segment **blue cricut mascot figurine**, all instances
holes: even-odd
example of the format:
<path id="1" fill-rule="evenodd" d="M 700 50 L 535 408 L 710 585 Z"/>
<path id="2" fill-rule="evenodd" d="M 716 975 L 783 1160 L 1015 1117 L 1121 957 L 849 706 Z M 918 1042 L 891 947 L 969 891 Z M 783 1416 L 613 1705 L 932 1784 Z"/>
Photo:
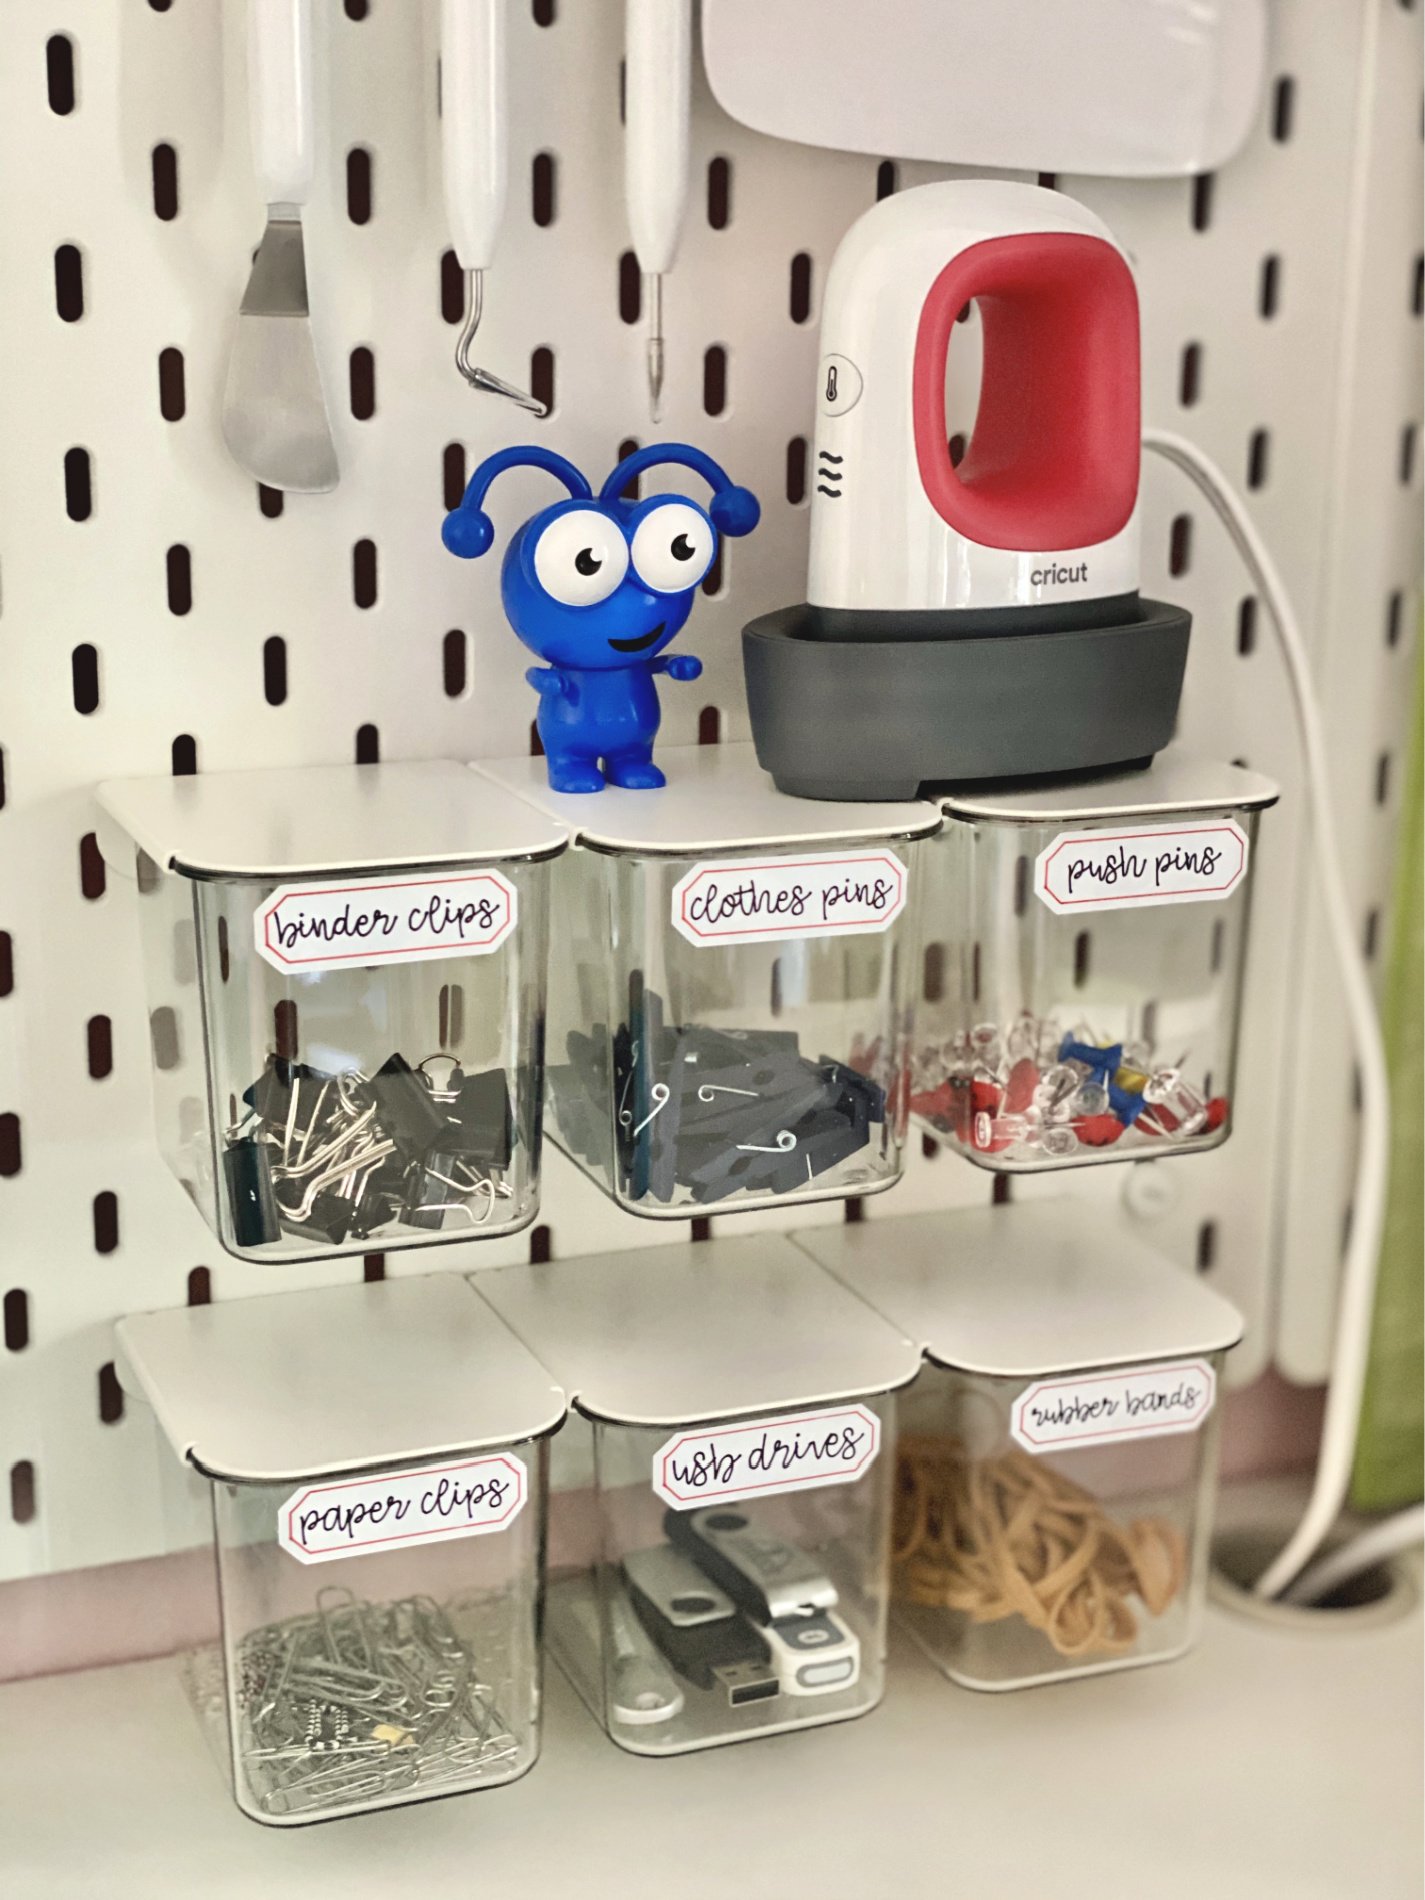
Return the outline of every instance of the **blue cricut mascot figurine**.
<path id="1" fill-rule="evenodd" d="M 608 783 L 631 789 L 661 788 L 665 776 L 651 761 L 660 716 L 655 674 L 691 682 L 703 668 L 692 656 L 659 657 L 688 618 L 696 589 L 713 562 L 719 534 L 742 537 L 756 527 L 761 509 L 752 493 L 735 485 L 711 458 L 689 445 L 643 447 L 618 463 L 595 500 L 589 483 L 567 459 L 540 447 L 511 447 L 489 457 L 473 472 L 460 506 L 445 517 L 441 538 L 449 551 L 467 560 L 486 553 L 495 531 L 482 505 L 492 481 L 507 468 L 533 465 L 562 480 L 571 495 L 522 523 L 508 545 L 502 568 L 502 606 L 517 636 L 546 663 L 525 674 L 540 696 L 537 721 L 552 790 L 574 793 L 596 792 Z M 662 494 L 639 501 L 622 500 L 620 491 L 649 467 L 671 463 L 691 469 L 710 485 L 714 495 L 707 511 L 684 497 Z"/>

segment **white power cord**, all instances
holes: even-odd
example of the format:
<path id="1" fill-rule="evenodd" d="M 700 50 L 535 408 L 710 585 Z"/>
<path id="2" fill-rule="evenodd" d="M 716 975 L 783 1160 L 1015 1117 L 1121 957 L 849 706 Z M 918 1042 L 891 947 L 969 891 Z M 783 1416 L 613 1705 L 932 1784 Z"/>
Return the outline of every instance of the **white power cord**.
<path id="1" fill-rule="evenodd" d="M 1316 1603 L 1368 1568 L 1420 1542 L 1425 1534 L 1425 1504 L 1416 1504 L 1372 1525 L 1339 1548 L 1310 1564 L 1284 1594 L 1284 1602 L 1304 1606 Z"/>
<path id="2" fill-rule="evenodd" d="M 1325 912 L 1359 1068 L 1361 1109 L 1353 1214 L 1340 1285 L 1334 1346 L 1317 1468 L 1307 1509 L 1291 1538 L 1254 1586 L 1257 1594 L 1271 1599 L 1287 1589 L 1330 1531 L 1347 1496 L 1363 1395 L 1388 1184 L 1390 1106 L 1386 1061 L 1375 1003 L 1345 887 L 1318 703 L 1300 630 L 1283 580 L 1240 499 L 1218 466 L 1192 442 L 1174 433 L 1155 429 L 1143 431 L 1143 446 L 1164 457 L 1196 484 L 1224 525 L 1266 603 L 1280 643 L 1295 710 L 1305 763 L 1313 847 Z"/>

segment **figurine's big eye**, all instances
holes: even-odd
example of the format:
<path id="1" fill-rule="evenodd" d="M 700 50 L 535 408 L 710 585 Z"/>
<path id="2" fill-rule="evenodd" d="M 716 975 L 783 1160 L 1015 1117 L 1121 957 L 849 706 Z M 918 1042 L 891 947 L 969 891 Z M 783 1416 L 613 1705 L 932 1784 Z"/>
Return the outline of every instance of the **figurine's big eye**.
<path id="1" fill-rule="evenodd" d="M 713 530 L 702 513 L 686 502 L 671 502 L 651 509 L 638 524 L 632 541 L 632 560 L 637 576 L 654 592 L 673 594 L 695 587 L 709 570 L 715 550 Z"/>
<path id="2" fill-rule="evenodd" d="M 538 580 L 545 593 L 561 604 L 578 607 L 598 604 L 612 594 L 623 580 L 628 566 L 628 546 L 617 524 L 609 517 L 592 509 L 575 509 L 557 516 L 541 533 L 533 551 L 533 565 Z"/>

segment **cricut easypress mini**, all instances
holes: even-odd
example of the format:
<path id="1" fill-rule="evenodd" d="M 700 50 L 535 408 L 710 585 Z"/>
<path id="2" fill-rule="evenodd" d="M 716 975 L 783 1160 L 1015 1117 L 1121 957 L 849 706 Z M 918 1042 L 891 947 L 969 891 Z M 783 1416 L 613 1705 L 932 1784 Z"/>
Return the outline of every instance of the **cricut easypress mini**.
<path id="1" fill-rule="evenodd" d="M 821 798 L 908 799 L 926 782 L 1008 778 L 1146 762 L 1172 737 L 1191 624 L 1186 611 L 1139 596 L 1140 375 L 1138 298 L 1129 262 L 1097 217 L 1059 192 L 1006 182 L 953 180 L 889 197 L 858 220 L 839 246 L 826 286 L 813 465 L 808 600 L 744 628 L 744 663 L 757 755 L 783 792 Z M 952 461 L 945 405 L 956 375 L 956 317 L 973 304 L 980 314 L 982 361 L 978 407 L 959 466 Z"/>

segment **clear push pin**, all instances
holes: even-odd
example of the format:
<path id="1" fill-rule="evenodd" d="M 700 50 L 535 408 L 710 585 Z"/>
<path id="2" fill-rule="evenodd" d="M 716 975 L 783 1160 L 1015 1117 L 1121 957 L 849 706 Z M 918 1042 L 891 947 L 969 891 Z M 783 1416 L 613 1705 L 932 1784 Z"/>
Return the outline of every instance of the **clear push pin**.
<path id="1" fill-rule="evenodd" d="M 465 274 L 466 286 L 466 318 L 455 347 L 455 361 L 460 374 L 472 389 L 504 398 L 538 417 L 543 417 L 548 413 L 546 405 L 537 398 L 472 362 L 470 353 L 483 311 L 483 270 L 467 270 Z"/>

